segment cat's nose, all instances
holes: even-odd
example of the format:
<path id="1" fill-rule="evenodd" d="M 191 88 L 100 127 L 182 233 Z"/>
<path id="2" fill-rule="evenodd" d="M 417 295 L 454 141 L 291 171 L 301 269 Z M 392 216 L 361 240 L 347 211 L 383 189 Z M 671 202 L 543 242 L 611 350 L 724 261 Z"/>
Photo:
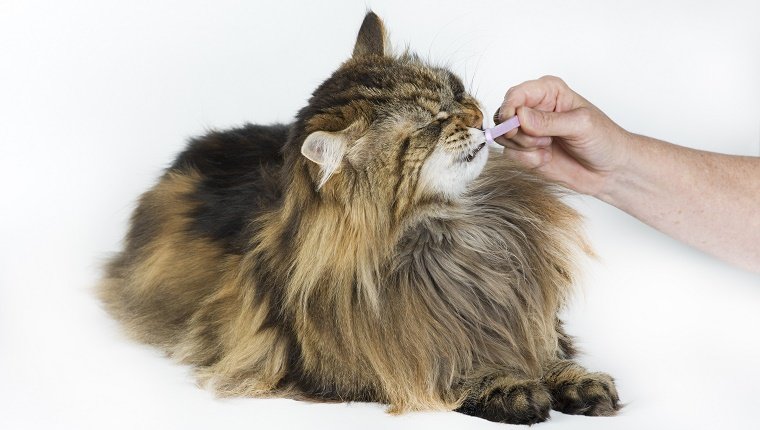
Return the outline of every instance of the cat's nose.
<path id="1" fill-rule="evenodd" d="M 466 118 L 467 126 L 472 128 L 476 128 L 482 130 L 484 125 L 483 122 L 483 116 L 479 109 L 471 112 Z"/>

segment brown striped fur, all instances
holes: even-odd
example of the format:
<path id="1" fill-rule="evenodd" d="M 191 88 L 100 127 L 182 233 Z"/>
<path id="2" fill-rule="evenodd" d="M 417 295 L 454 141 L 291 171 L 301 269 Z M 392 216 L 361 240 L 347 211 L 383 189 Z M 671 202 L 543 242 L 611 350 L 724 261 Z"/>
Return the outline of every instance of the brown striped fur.
<path id="1" fill-rule="evenodd" d="M 479 176 L 460 194 L 436 193 L 421 181 L 423 167 L 437 146 L 453 153 L 467 150 L 467 133 L 483 121 L 477 103 L 450 71 L 425 64 L 412 54 L 391 55 L 382 22 L 370 12 L 362 25 L 353 55 L 316 92 L 291 125 L 253 126 L 212 133 L 192 141 L 156 185 L 140 199 L 124 249 L 110 264 L 98 291 L 107 308 L 138 340 L 156 345 L 181 362 L 192 365 L 200 380 L 222 395 L 277 396 L 316 400 L 373 401 L 389 404 L 392 412 L 427 409 L 456 410 L 497 421 L 531 424 L 547 418 L 550 406 L 569 413 L 609 415 L 619 408 L 613 382 L 606 374 L 588 373 L 571 360 L 574 349 L 557 316 L 575 280 L 575 257 L 589 251 L 580 232 L 579 215 L 560 201 L 555 187 L 494 153 Z M 302 144 L 315 131 L 342 139 L 346 152 L 333 173 L 301 155 Z"/>

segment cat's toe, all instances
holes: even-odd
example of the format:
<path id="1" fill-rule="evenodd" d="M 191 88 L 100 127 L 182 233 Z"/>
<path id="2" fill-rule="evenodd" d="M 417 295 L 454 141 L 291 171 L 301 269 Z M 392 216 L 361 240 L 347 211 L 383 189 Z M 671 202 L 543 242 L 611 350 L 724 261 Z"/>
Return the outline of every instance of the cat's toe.
<path id="1" fill-rule="evenodd" d="M 526 381 L 505 387 L 496 387 L 483 399 L 481 417 L 493 421 L 515 424 L 532 424 L 548 420 L 551 407 L 551 397 L 547 389 L 539 381 Z"/>
<path id="2" fill-rule="evenodd" d="M 552 394 L 554 399 L 553 408 L 563 413 L 593 416 L 613 416 L 622 406 L 619 401 L 619 397 L 612 377 L 604 373 L 589 373 L 573 382 L 566 382 L 557 387 Z"/>

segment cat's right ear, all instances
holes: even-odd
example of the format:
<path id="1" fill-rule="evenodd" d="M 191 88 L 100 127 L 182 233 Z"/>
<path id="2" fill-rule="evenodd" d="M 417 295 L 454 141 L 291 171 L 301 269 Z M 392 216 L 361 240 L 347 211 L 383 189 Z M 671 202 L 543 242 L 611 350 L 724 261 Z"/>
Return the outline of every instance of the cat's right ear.
<path id="1" fill-rule="evenodd" d="M 359 31 L 353 53 L 354 57 L 374 55 L 383 56 L 388 56 L 391 52 L 391 48 L 383 22 L 375 13 L 370 11 L 366 14 Z"/>
<path id="2" fill-rule="evenodd" d="M 316 131 L 307 136 L 301 147 L 301 152 L 306 158 L 320 166 L 321 170 L 320 178 L 317 189 L 321 188 L 334 173 L 338 171 L 346 151 L 348 141 L 342 132 L 334 132 Z"/>

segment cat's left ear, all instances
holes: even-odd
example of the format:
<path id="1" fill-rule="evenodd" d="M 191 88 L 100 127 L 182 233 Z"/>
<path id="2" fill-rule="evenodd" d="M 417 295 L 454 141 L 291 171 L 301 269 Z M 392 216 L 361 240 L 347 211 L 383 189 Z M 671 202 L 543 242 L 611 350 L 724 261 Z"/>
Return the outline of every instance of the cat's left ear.
<path id="1" fill-rule="evenodd" d="M 389 56 L 392 51 L 384 25 L 381 19 L 375 13 L 370 11 L 366 15 L 363 21 L 358 34 L 353 53 L 354 57 L 374 55 L 381 56 Z"/>
<path id="2" fill-rule="evenodd" d="M 341 132 L 337 132 L 316 131 L 308 135 L 301 147 L 301 152 L 306 158 L 319 165 L 321 169 L 321 174 L 317 189 L 321 188 L 334 173 L 338 171 L 346 151 L 348 144 L 347 137 Z"/>

